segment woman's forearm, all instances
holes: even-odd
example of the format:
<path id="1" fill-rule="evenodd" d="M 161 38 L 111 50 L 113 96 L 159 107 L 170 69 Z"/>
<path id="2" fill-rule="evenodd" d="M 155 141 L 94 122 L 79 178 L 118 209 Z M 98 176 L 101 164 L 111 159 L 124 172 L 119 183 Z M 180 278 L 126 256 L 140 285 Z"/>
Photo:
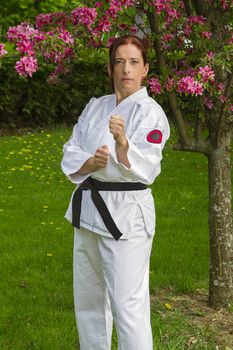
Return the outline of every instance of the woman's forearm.
<path id="1" fill-rule="evenodd" d="M 109 158 L 109 152 L 108 147 L 107 145 L 103 145 L 96 150 L 94 155 L 87 160 L 78 171 L 77 174 L 85 175 L 93 172 L 98 170 L 102 168 L 106 168 L 108 164 Z"/>
<path id="2" fill-rule="evenodd" d="M 129 163 L 128 157 L 127 155 L 129 146 L 128 143 L 127 138 L 126 141 L 125 145 L 118 145 L 120 144 L 116 142 L 116 152 L 118 161 L 124 165 L 128 168 L 132 167 L 131 166 L 130 161 Z"/>
<path id="3" fill-rule="evenodd" d="M 85 175 L 90 173 L 98 169 L 95 168 L 97 168 L 95 164 L 95 157 L 93 156 L 89 158 L 82 166 L 78 171 L 77 174 Z"/>

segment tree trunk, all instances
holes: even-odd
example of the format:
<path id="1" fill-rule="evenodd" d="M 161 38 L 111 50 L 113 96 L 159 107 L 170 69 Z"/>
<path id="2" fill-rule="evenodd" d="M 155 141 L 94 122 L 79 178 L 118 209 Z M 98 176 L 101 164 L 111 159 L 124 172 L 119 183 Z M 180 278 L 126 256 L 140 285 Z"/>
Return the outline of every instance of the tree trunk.
<path id="1" fill-rule="evenodd" d="M 233 302 L 233 242 L 232 219 L 231 185 L 231 172 L 230 151 L 228 147 L 219 147 L 208 154 L 209 178 L 209 224 L 210 246 L 210 269 L 209 302 L 212 307 L 225 307 Z"/>

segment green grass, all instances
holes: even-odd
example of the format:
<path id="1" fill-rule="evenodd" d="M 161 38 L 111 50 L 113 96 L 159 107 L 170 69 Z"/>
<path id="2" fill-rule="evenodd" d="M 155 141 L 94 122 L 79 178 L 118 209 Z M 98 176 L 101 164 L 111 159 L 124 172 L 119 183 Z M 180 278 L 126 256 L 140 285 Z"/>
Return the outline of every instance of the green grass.
<path id="1" fill-rule="evenodd" d="M 72 245 L 73 241 L 72 228 L 63 218 L 72 191 L 74 187 L 64 176 L 60 170 L 61 150 L 71 131 L 67 129 L 57 129 L 52 131 L 18 136 L 2 137 L 0 141 L 0 173 L 1 177 L 0 198 L 0 254 L 1 258 L 0 269 L 0 301 L 1 305 L 0 320 L 0 350 L 27 350 L 36 349 L 45 350 L 73 350 L 77 348 L 77 335 L 73 307 L 72 284 Z M 207 190 L 207 162 L 203 155 L 174 152 L 168 146 L 164 152 L 164 159 L 161 176 L 157 179 L 153 187 L 157 210 L 157 227 L 151 261 L 151 292 L 155 293 L 165 287 L 171 288 L 177 293 L 192 291 L 198 288 L 207 288 L 208 280 L 208 243 L 207 210 L 208 195 Z M 186 317 L 175 310 L 167 313 L 162 304 L 152 304 L 152 319 L 155 350 L 186 349 L 189 325 Z M 194 349 L 216 349 L 210 340 L 207 345 L 195 345 Z M 114 335 L 113 350 L 117 349 L 117 341 Z M 209 334 L 201 334 L 200 339 L 209 338 Z M 197 331 L 192 328 L 191 333 Z"/>
<path id="2" fill-rule="evenodd" d="M 206 288 L 208 283 L 208 262 L 209 258 L 208 243 L 208 193 L 207 170 L 207 159 L 201 154 L 171 151 L 167 148 L 164 152 L 164 160 L 162 164 L 162 173 L 156 180 L 153 186 L 153 192 L 155 200 L 157 217 L 157 226 L 153 251 L 151 259 L 151 291 L 155 291 L 157 288 L 171 286 L 180 292 L 194 290 L 197 288 Z"/>

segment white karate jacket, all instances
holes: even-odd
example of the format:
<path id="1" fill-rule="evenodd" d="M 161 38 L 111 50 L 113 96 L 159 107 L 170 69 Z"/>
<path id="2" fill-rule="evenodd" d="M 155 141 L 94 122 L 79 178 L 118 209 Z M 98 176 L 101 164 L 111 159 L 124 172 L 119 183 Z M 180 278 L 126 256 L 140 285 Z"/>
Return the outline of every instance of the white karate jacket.
<path id="1" fill-rule="evenodd" d="M 146 88 L 145 86 L 116 105 L 116 94 L 91 99 L 83 111 L 77 123 L 74 127 L 72 136 L 63 148 L 63 158 L 61 164 L 63 172 L 74 183 L 78 185 L 90 176 L 100 181 L 119 182 L 140 182 L 151 185 L 160 172 L 160 164 L 162 157 L 162 150 L 170 133 L 168 121 L 161 107 L 153 99 L 148 96 Z M 99 191 L 107 206 L 112 218 L 123 235 L 120 239 L 126 239 L 133 234 L 138 217 L 144 217 L 145 231 L 148 235 L 153 235 L 155 230 L 155 210 L 153 197 L 150 188 L 144 190 L 134 191 Z M 109 120 L 113 114 L 120 114 L 125 119 L 125 130 L 129 145 L 128 158 L 131 165 L 129 169 L 122 164 L 118 162 L 115 147 L 115 140 L 109 130 Z M 91 190 L 83 191 L 80 225 L 96 233 L 106 236 L 112 237 L 106 228 L 91 198 Z M 108 144 L 110 155 L 109 163 L 107 167 L 86 175 L 76 174 L 82 165 L 95 153 L 96 149 L 104 144 Z M 159 130 L 158 133 L 162 133 L 162 139 L 155 143 L 148 141 L 147 135 L 154 130 Z M 72 222 L 72 197 L 65 217 Z"/>

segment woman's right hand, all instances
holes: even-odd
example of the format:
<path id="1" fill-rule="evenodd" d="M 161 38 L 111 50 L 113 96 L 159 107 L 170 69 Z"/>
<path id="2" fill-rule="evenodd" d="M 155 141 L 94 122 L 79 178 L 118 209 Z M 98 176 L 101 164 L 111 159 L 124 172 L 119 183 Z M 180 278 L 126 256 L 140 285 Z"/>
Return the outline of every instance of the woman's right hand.
<path id="1" fill-rule="evenodd" d="M 107 145 L 103 145 L 97 149 L 94 155 L 87 160 L 79 170 L 77 173 L 80 174 L 85 175 L 100 169 L 100 168 L 104 168 L 107 167 L 109 159 L 109 152 L 108 147 Z"/>
<path id="2" fill-rule="evenodd" d="M 109 150 L 107 145 L 102 145 L 104 146 L 99 147 L 96 151 L 93 158 L 93 167 L 97 169 L 94 170 L 98 170 L 99 168 L 103 168 L 107 167 L 109 160 Z"/>

